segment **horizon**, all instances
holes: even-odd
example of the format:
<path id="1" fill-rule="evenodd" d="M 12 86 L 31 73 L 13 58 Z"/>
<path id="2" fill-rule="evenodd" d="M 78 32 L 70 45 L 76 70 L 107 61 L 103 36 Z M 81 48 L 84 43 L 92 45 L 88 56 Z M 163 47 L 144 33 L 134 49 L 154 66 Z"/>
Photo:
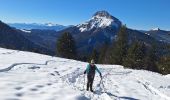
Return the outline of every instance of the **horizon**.
<path id="1" fill-rule="evenodd" d="M 170 4 L 170 1 L 154 0 L 146 1 L 148 0 L 143 0 L 137 1 L 133 0 L 129 1 L 117 0 L 107 0 L 107 2 L 102 1 L 98 2 L 97 0 L 92 1 L 88 0 L 84 1 L 76 0 L 72 1 L 62 0 L 55 1 L 57 0 L 48 0 L 50 1 L 42 0 L 35 0 L 37 1 L 31 0 L 27 1 L 17 0 L 2 0 L 0 6 L 0 20 L 6 23 L 36 23 L 40 24 L 49 23 L 57 24 L 66 26 L 71 25 L 77 25 L 85 22 L 90 19 L 95 12 L 99 11 L 104 10 L 108 12 L 113 16 L 119 19 L 122 23 L 127 25 L 128 28 L 139 30 L 149 30 L 157 27 L 163 30 L 170 30 L 170 13 L 167 13 L 170 9 L 168 4 Z"/>

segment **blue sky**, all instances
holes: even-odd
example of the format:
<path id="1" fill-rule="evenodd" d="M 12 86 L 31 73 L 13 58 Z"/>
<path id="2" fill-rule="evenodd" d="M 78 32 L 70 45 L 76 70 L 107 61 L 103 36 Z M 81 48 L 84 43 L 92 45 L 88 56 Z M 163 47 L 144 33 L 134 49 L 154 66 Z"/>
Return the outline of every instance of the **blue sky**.
<path id="1" fill-rule="evenodd" d="M 1 20 L 7 23 L 21 22 L 30 23 L 45 23 L 50 22 L 65 25 L 75 25 L 83 22 L 91 18 L 91 17 L 96 11 L 105 10 L 120 20 L 130 28 L 139 29 L 143 29 L 147 30 L 155 27 L 159 27 L 162 29 L 170 30 L 170 0 L 0 0 L 0 20 Z"/>

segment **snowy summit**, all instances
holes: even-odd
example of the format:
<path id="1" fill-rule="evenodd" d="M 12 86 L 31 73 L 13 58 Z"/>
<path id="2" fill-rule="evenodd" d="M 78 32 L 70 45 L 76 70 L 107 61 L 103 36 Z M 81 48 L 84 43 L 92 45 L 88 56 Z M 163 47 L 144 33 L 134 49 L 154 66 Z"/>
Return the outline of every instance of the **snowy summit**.
<path id="1" fill-rule="evenodd" d="M 113 27 L 118 28 L 121 24 L 121 22 L 116 18 L 111 15 L 106 11 L 99 11 L 95 13 L 90 20 L 82 24 L 77 25 L 77 26 L 81 32 L 88 31 L 89 31 L 94 28 L 100 28 Z"/>
<path id="2" fill-rule="evenodd" d="M 159 31 L 161 29 L 157 27 L 150 30 L 154 31 Z"/>

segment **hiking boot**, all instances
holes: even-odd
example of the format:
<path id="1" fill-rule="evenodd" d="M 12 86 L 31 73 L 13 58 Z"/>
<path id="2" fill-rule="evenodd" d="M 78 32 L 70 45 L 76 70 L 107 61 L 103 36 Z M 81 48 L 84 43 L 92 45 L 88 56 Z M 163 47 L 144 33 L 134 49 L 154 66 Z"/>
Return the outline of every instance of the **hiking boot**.
<path id="1" fill-rule="evenodd" d="M 91 90 L 89 91 L 93 92 L 95 91 Z"/>

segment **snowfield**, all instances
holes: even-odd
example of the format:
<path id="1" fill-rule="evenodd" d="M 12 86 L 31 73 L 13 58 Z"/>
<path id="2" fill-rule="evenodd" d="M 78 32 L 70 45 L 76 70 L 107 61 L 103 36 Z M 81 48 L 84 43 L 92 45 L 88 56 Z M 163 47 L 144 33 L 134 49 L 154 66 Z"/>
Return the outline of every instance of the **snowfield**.
<path id="1" fill-rule="evenodd" d="M 0 48 L 0 100 L 170 100 L 170 75 L 166 75 L 164 76 L 157 73 L 141 70 L 124 69 L 123 66 L 115 65 L 97 65 L 103 76 L 102 81 L 97 72 L 95 78 L 93 87 L 96 93 L 92 93 L 88 91 L 85 91 L 87 79 L 83 73 L 88 63 L 73 60 L 54 57 L 28 52 L 19 51 L 15 50 L 11 50 Z"/>

